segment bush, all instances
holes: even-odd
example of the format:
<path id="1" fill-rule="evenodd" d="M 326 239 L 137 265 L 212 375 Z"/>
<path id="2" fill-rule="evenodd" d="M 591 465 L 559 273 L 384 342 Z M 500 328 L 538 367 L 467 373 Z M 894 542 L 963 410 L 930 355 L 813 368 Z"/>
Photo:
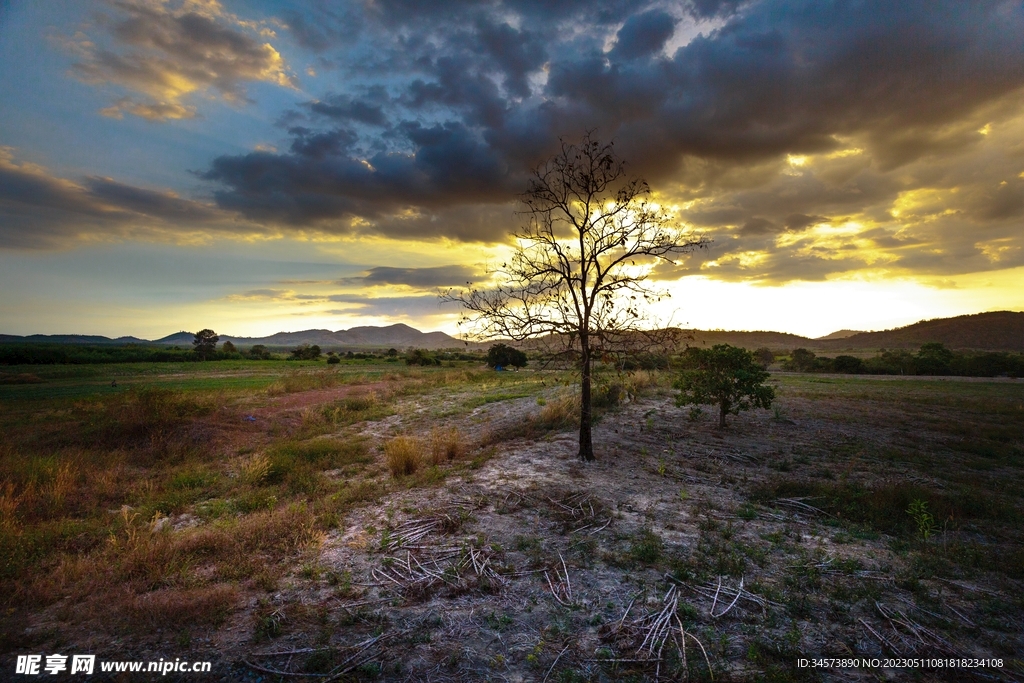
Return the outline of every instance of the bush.
<path id="1" fill-rule="evenodd" d="M 528 361 L 525 353 L 519 350 L 504 344 L 494 344 L 488 351 L 486 359 L 487 365 L 492 368 L 501 367 L 525 367 Z"/>
<path id="2" fill-rule="evenodd" d="M 437 366 L 441 365 L 441 361 L 436 358 L 426 350 L 422 349 L 413 349 L 407 353 L 405 361 L 407 365 L 432 366 Z"/>
<path id="3" fill-rule="evenodd" d="M 860 373 L 864 363 L 859 358 L 847 355 L 839 355 L 832 362 L 834 372 L 849 374 L 856 374 Z"/>
<path id="4" fill-rule="evenodd" d="M 248 353 L 248 357 L 254 360 L 268 360 L 272 357 L 270 352 L 265 345 L 257 344 L 250 348 Z"/>
<path id="5" fill-rule="evenodd" d="M 670 362 L 669 356 L 664 354 L 648 353 L 642 353 L 628 356 L 621 361 L 621 369 L 625 371 L 646 370 L 663 370 L 668 369 Z"/>
<path id="6" fill-rule="evenodd" d="M 791 352 L 789 360 L 783 363 L 783 368 L 788 371 L 809 372 L 813 371 L 815 368 L 816 355 L 807 349 L 799 348 Z"/>
<path id="7" fill-rule="evenodd" d="M 763 368 L 766 369 L 775 361 L 775 355 L 768 347 L 761 347 L 754 351 L 754 357 Z"/>
<path id="8" fill-rule="evenodd" d="M 391 439 L 384 444 L 384 448 L 386 463 L 389 470 L 394 477 L 414 474 L 422 464 L 421 459 L 420 444 L 412 437 L 400 436 Z"/>
<path id="9" fill-rule="evenodd" d="M 302 344 L 291 352 L 291 356 L 289 360 L 317 360 L 321 355 L 321 348 L 317 345 Z"/>
<path id="10" fill-rule="evenodd" d="M 341 362 L 339 357 L 335 355 L 332 355 L 327 358 L 327 362 L 329 365 L 338 364 Z"/>

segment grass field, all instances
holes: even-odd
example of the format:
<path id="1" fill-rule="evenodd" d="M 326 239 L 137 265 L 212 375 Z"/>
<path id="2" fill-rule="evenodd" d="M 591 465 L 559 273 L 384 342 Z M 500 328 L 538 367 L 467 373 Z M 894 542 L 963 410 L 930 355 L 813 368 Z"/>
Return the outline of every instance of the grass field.
<path id="1" fill-rule="evenodd" d="M 31 378 L 0 386 L 0 653 L 90 652 L 119 659 L 209 659 L 224 680 L 292 680 L 300 673 L 342 680 L 674 680 L 874 680 L 882 671 L 800 669 L 797 657 L 969 657 L 1003 660 L 974 671 L 902 670 L 891 675 L 916 680 L 1024 680 L 1024 471 L 1024 381 L 774 375 L 778 396 L 774 410 L 742 414 L 720 431 L 712 414 L 692 422 L 674 403 L 669 373 L 599 374 L 596 464 L 575 461 L 573 376 L 555 370 L 497 373 L 464 362 L 428 369 L 387 362 L 347 361 L 329 368 L 320 362 L 227 362 L 6 367 L 5 375 Z"/>

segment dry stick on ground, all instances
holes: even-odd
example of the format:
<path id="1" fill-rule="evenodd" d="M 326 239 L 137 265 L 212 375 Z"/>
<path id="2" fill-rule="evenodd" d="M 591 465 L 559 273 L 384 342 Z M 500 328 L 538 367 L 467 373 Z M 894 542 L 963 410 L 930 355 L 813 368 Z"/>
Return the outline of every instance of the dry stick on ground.
<path id="1" fill-rule="evenodd" d="M 714 614 L 712 608 L 711 615 L 712 618 L 720 618 L 730 611 L 735 605 L 743 593 L 744 577 L 741 576 L 740 582 L 736 592 L 736 595 L 727 608 L 717 615 Z"/>
<path id="2" fill-rule="evenodd" d="M 547 671 L 541 683 L 545 683 L 553 670 L 555 666 L 565 652 L 570 648 L 568 644 L 556 657 Z"/>
<path id="3" fill-rule="evenodd" d="M 317 673 L 293 672 L 257 664 L 247 660 L 242 660 L 245 665 L 255 670 L 274 675 L 286 677 L 309 678 L 323 678 L 325 682 L 334 681 L 370 659 L 378 653 L 370 652 L 368 657 L 362 657 L 375 645 L 385 638 L 387 634 L 382 634 L 344 649 L 355 649 L 352 654 L 328 673 Z M 254 653 L 254 656 L 264 657 L 289 656 L 286 666 L 291 663 L 293 654 L 309 653 L 329 650 L 333 648 L 304 648 L 295 650 L 266 653 Z"/>
<path id="4" fill-rule="evenodd" d="M 735 594 L 739 594 L 739 599 L 754 603 L 765 612 L 769 606 L 781 609 L 784 605 L 767 599 L 742 588 L 736 589 L 721 585 L 720 579 L 717 587 L 710 582 L 706 586 L 695 586 L 688 584 L 665 572 L 663 578 L 679 586 L 685 587 L 689 590 L 704 597 L 715 599 L 720 594 L 730 597 Z"/>
<path id="5" fill-rule="evenodd" d="M 879 642 L 890 650 L 894 655 L 901 656 L 901 651 L 897 648 L 888 640 L 869 625 L 863 618 L 859 618 L 860 623 L 864 626 L 866 630 L 874 636 Z"/>
<path id="6" fill-rule="evenodd" d="M 802 502 L 809 498 L 780 498 L 774 500 L 773 504 L 791 508 L 801 511 L 833 517 L 834 516 L 818 508 Z"/>
<path id="7" fill-rule="evenodd" d="M 898 624 L 908 630 L 918 641 L 922 645 L 929 649 L 937 651 L 944 655 L 956 657 L 962 657 L 966 655 L 949 641 L 933 631 L 914 621 L 901 611 L 891 608 L 887 609 L 876 601 L 877 609 L 889 622 L 894 631 L 902 637 L 902 633 L 895 627 Z M 917 649 L 916 645 L 911 644 L 912 651 Z"/>
<path id="8" fill-rule="evenodd" d="M 638 617 L 629 622 L 625 620 L 634 603 L 630 602 L 625 613 L 612 633 L 623 636 L 633 644 L 629 646 L 633 651 L 633 657 L 592 661 L 646 663 L 655 665 L 655 680 L 660 679 L 660 668 L 664 659 L 664 650 L 670 641 L 675 645 L 681 661 L 686 664 L 685 640 L 688 636 L 697 643 L 704 655 L 708 670 L 713 680 L 713 672 L 710 660 L 703 645 L 696 636 L 686 631 L 678 616 L 679 598 L 678 586 L 672 584 L 662 600 L 662 605 L 659 611 Z M 675 631 L 677 625 L 679 629 L 679 638 L 677 641 Z M 640 645 L 633 647 L 638 640 Z"/>
<path id="9" fill-rule="evenodd" d="M 371 576 L 380 581 L 387 581 L 395 585 L 403 592 L 415 588 L 419 590 L 427 590 L 437 585 L 442 584 L 453 587 L 458 587 L 468 573 L 501 586 L 507 585 L 508 580 L 496 572 L 490 564 L 490 558 L 485 551 L 476 549 L 471 546 L 467 548 L 457 548 L 445 547 L 433 555 L 421 557 L 408 548 L 405 557 L 388 556 L 385 560 L 385 566 L 371 568 Z"/>

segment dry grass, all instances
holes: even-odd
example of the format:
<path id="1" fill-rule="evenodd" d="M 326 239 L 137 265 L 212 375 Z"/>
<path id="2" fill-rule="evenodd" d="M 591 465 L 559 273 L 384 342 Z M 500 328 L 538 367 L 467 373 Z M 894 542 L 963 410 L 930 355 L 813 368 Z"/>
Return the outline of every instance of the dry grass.
<path id="1" fill-rule="evenodd" d="M 554 429 L 565 428 L 578 425 L 580 418 L 581 402 L 578 394 L 573 393 L 561 396 L 546 403 L 537 418 L 537 422 L 540 427 L 547 429 Z"/>
<path id="2" fill-rule="evenodd" d="M 331 370 L 317 370 L 310 372 L 302 372 L 296 371 L 273 383 L 264 390 L 268 396 L 277 396 L 288 393 L 296 393 L 316 389 L 330 388 L 344 381 L 345 377 Z"/>
<path id="3" fill-rule="evenodd" d="M 384 448 L 386 463 L 389 470 L 394 477 L 414 474 L 422 464 L 421 445 L 418 440 L 411 437 L 399 436 L 391 439 L 384 444 Z"/>
<path id="4" fill-rule="evenodd" d="M 126 616 L 133 624 L 142 624 L 151 628 L 182 628 L 206 625 L 220 625 L 238 601 L 239 591 L 233 586 L 222 584 L 207 587 L 181 590 L 167 589 L 159 590 L 141 595 L 129 594 L 124 597 L 121 607 L 111 611 Z"/>
<path id="5" fill-rule="evenodd" d="M 268 478 L 271 472 L 272 466 L 270 458 L 264 454 L 256 454 L 244 463 L 239 476 L 241 481 L 246 484 L 253 485 L 259 485 Z"/>
<path id="6" fill-rule="evenodd" d="M 466 447 L 463 437 L 459 429 L 455 427 L 435 428 L 430 432 L 430 442 L 431 464 L 440 465 L 447 461 L 455 460 L 465 455 Z"/>

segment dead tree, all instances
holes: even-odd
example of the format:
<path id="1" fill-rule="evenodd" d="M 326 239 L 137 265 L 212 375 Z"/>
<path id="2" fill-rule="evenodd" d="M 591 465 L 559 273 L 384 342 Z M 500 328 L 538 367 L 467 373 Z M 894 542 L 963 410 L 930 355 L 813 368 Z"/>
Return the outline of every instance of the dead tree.
<path id="1" fill-rule="evenodd" d="M 645 280 L 655 263 L 706 245 L 706 239 L 670 227 L 668 215 L 649 201 L 650 189 L 644 178 L 627 175 L 624 162 L 615 155 L 612 144 L 601 143 L 588 132 L 577 145 L 562 142 L 559 153 L 533 171 L 528 189 L 522 197 L 525 225 L 512 235 L 516 247 L 510 260 L 491 272 L 492 281 L 478 288 L 472 284 L 442 293 L 442 300 L 459 302 L 465 310 L 460 325 L 475 338 L 542 339 L 560 345 L 563 353 L 572 357 L 579 369 L 581 401 L 579 455 L 583 461 L 593 460 L 591 387 L 593 363 L 625 345 L 650 340 L 652 335 L 644 315 L 645 305 L 667 295 L 651 288 Z"/>

